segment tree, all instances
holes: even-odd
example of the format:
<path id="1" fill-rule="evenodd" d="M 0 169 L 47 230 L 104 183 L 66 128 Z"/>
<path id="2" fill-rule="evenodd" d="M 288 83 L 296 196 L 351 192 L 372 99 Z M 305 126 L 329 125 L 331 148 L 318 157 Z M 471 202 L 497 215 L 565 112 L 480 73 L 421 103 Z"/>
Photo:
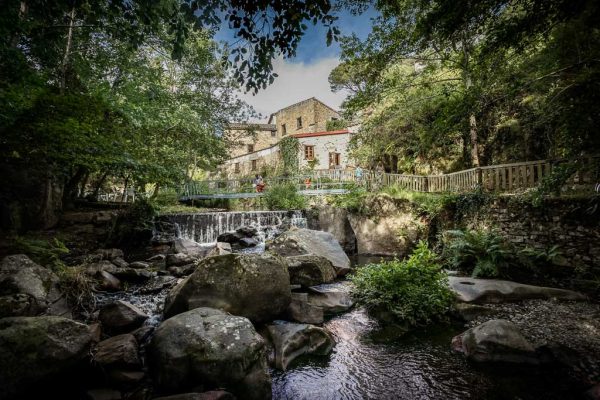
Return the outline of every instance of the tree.
<path id="1" fill-rule="evenodd" d="M 363 115 L 364 125 L 354 144 L 355 153 L 364 158 L 375 157 L 386 152 L 400 155 L 400 169 L 424 172 L 439 170 L 448 171 L 472 165 L 569 155 L 576 156 L 598 150 L 598 140 L 590 135 L 600 122 L 596 108 L 586 108 L 597 101 L 598 69 L 598 33 L 596 29 L 600 7 L 593 1 L 534 0 L 522 1 L 489 0 L 469 2 L 407 0 L 398 2 L 376 1 L 381 17 L 376 21 L 373 31 L 364 42 L 352 37 L 342 39 L 342 63 L 330 76 L 332 87 L 356 88 L 345 104 L 346 113 Z"/>

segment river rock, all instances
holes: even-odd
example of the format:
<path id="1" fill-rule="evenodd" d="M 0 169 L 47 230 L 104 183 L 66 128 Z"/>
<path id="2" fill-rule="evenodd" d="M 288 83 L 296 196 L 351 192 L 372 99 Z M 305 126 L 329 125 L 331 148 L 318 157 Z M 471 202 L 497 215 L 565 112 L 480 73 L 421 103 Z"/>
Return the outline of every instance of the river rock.
<path id="1" fill-rule="evenodd" d="M 309 254 L 323 257 L 329 260 L 336 270 L 347 271 L 350 267 L 350 260 L 336 239 L 331 233 L 305 229 L 301 229 L 293 228 L 279 236 L 278 238 L 267 244 L 267 249 L 280 255 L 285 257 L 305 255 Z"/>
<path id="2" fill-rule="evenodd" d="M 102 259 L 111 261 L 117 258 L 124 258 L 124 253 L 122 250 L 114 248 L 110 248 L 108 249 L 97 249 L 94 253 L 99 255 L 103 258 Z"/>
<path id="3" fill-rule="evenodd" d="M 195 262 L 197 258 L 193 256 L 183 253 L 177 253 L 173 254 L 168 254 L 166 258 L 166 265 L 167 267 L 176 266 L 180 266 L 190 264 Z"/>
<path id="4" fill-rule="evenodd" d="M 138 344 L 134 336 L 130 334 L 123 334 L 121 335 L 115 336 L 100 342 L 97 346 L 95 351 L 94 360 L 96 363 L 104 367 L 138 367 L 141 365 L 139 356 L 138 355 Z"/>
<path id="5" fill-rule="evenodd" d="M 289 276 L 285 261 L 279 257 L 271 254 L 234 254 L 211 257 L 199 261 L 194 273 L 185 279 L 170 292 L 165 302 L 165 317 L 167 318 L 182 312 L 199 307 L 214 307 L 231 313 L 249 318 L 252 322 L 264 322 L 272 320 L 284 312 L 287 308 L 291 300 L 291 294 Z"/>
<path id="6" fill-rule="evenodd" d="M 322 328 L 311 325 L 294 323 L 283 321 L 276 321 L 272 324 L 267 325 L 267 331 L 274 350 L 273 364 L 277 369 L 286 370 L 289 364 L 298 357 L 306 354 L 317 355 L 328 355 L 332 350 L 335 344 L 334 340 L 330 334 Z"/>
<path id="7" fill-rule="evenodd" d="M 220 390 L 217 390 L 200 393 L 188 393 L 169 396 L 163 397 L 154 398 L 153 400 L 235 400 L 236 398 L 231 393 Z"/>
<path id="8" fill-rule="evenodd" d="M 310 324 L 322 324 L 324 320 L 323 308 L 309 303 L 308 297 L 308 293 L 298 293 L 292 292 L 292 299 L 285 316 L 293 321 Z"/>
<path id="9" fill-rule="evenodd" d="M 503 362 L 518 363 L 539 364 L 539 359 L 536 355 L 534 347 L 522 336 L 516 325 L 509 321 L 500 319 L 491 320 L 468 330 L 452 339 L 452 345 L 453 349 L 464 354 L 468 359 L 479 362 Z"/>
<path id="10" fill-rule="evenodd" d="M 312 306 L 321 308 L 324 314 L 328 315 L 340 313 L 346 311 L 351 308 L 354 304 L 351 297 L 349 283 L 347 282 L 341 282 L 339 283 L 318 285 L 309 288 L 310 292 L 308 295 L 308 303 Z"/>
<path id="11" fill-rule="evenodd" d="M 142 261 L 135 261 L 129 264 L 130 269 L 131 268 L 138 269 L 146 269 L 150 267 L 150 264 Z"/>
<path id="12" fill-rule="evenodd" d="M 480 279 L 464 277 L 448 277 L 450 288 L 456 295 L 459 301 L 469 303 L 497 303 L 518 301 L 530 299 L 548 299 L 555 298 L 561 300 L 586 300 L 586 297 L 580 293 L 563 289 L 527 285 L 509 281 L 490 279 Z"/>
<path id="13" fill-rule="evenodd" d="M 85 267 L 85 271 L 88 275 L 93 276 L 97 275 L 100 272 L 104 271 L 113 274 L 120 268 L 108 260 L 101 260 L 101 261 L 90 263 Z"/>
<path id="14" fill-rule="evenodd" d="M 173 241 L 170 249 L 170 253 L 173 254 L 181 253 L 192 257 L 195 259 L 205 257 L 210 250 L 210 248 L 206 246 L 203 246 L 191 240 L 182 238 L 178 238 Z"/>
<path id="15" fill-rule="evenodd" d="M 187 276 L 191 274 L 196 270 L 197 264 L 195 263 L 192 263 L 181 266 L 172 266 L 168 268 L 168 273 L 174 276 L 175 277 L 180 277 Z"/>
<path id="16" fill-rule="evenodd" d="M 130 266 L 130 264 L 122 258 L 120 257 L 118 257 L 111 260 L 111 263 L 120 268 L 126 268 Z M 134 268 L 136 267 L 131 266 Z"/>
<path id="17" fill-rule="evenodd" d="M 145 282 L 149 280 L 157 275 L 157 273 L 152 271 L 142 269 L 128 268 L 117 268 L 112 274 L 121 280 L 137 284 Z"/>
<path id="18" fill-rule="evenodd" d="M 217 242 L 215 246 L 210 251 L 207 255 L 208 256 L 217 256 L 222 255 L 229 254 L 232 252 L 232 248 L 230 243 L 222 242 Z"/>
<path id="19" fill-rule="evenodd" d="M 66 318 L 55 316 L 42 316 L 38 317 L 16 317 L 0 319 L 0 375 L 0 398 L 7 398 L 24 391 L 28 391 L 40 381 L 68 375 L 87 357 L 91 344 L 91 336 L 87 326 Z"/>
<path id="20" fill-rule="evenodd" d="M 98 289 L 105 291 L 109 291 L 111 292 L 118 291 L 122 290 L 122 286 L 120 280 L 110 273 L 106 271 L 97 271 L 96 278 L 98 282 Z"/>
<path id="21" fill-rule="evenodd" d="M 5 256 L 0 264 L 0 317 L 15 316 L 32 316 L 43 314 L 71 317 L 71 311 L 59 288 L 59 279 L 52 271 L 37 264 L 30 259 L 25 254 Z"/>
<path id="22" fill-rule="evenodd" d="M 230 315 L 220 310 L 201 307 L 169 318 L 159 326 L 147 350 L 147 354 L 155 384 L 164 391 L 185 391 L 202 384 L 204 389 L 223 388 L 241 398 L 254 399 L 271 399 L 271 386 L 267 366 L 264 340 L 255 330 L 251 322 L 247 318 Z"/>
<path id="23" fill-rule="evenodd" d="M 122 333 L 131 331 L 141 326 L 148 316 L 135 306 L 127 302 L 120 300 L 115 301 L 115 302 L 108 304 L 101 309 L 99 315 L 99 319 L 106 330 L 115 333 Z"/>
<path id="24" fill-rule="evenodd" d="M 304 287 L 307 287 L 331 282 L 335 279 L 337 274 L 330 261 L 324 257 L 312 255 L 302 255 L 300 256 L 292 256 L 286 258 L 291 284 L 298 284 Z"/>
<path id="25" fill-rule="evenodd" d="M 138 293 L 143 294 L 147 294 L 158 293 L 167 288 L 173 287 L 177 282 L 177 278 L 172 276 L 165 275 L 163 276 L 157 276 L 153 278 L 143 286 L 139 289 Z"/>
<path id="26" fill-rule="evenodd" d="M 318 231 L 319 230 L 331 233 L 336 239 L 347 254 L 354 254 L 356 251 L 356 237 L 348 219 L 349 211 L 343 208 L 328 206 L 321 206 L 316 209 L 316 222 L 309 224 L 309 228 L 315 227 Z"/>

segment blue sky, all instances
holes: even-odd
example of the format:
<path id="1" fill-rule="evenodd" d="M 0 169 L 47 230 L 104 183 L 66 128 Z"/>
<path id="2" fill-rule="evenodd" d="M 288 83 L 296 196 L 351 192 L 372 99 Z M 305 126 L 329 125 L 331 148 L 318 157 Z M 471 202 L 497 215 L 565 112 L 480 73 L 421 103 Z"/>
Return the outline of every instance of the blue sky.
<path id="1" fill-rule="evenodd" d="M 316 97 L 334 108 L 338 108 L 345 97 L 346 93 L 335 93 L 331 92 L 327 78 L 331 70 L 339 64 L 340 47 L 338 43 L 332 43 L 330 47 L 326 46 L 326 28 L 321 25 L 315 26 L 309 23 L 309 27 L 302 39 L 297 50 L 297 56 L 291 59 L 276 59 L 273 64 L 275 71 L 279 76 L 272 85 L 261 91 L 256 95 L 245 93 L 240 93 L 241 97 L 264 116 L 259 121 L 263 122 L 268 118 L 268 114 L 286 106 L 310 97 Z M 359 16 L 355 16 L 345 10 L 337 14 L 338 18 L 337 25 L 343 35 L 349 35 L 355 32 L 360 38 L 365 38 L 371 30 L 371 18 L 376 16 L 376 11 L 370 9 Z M 230 42 L 234 40 L 232 32 L 225 25 L 215 36 L 215 40 Z"/>

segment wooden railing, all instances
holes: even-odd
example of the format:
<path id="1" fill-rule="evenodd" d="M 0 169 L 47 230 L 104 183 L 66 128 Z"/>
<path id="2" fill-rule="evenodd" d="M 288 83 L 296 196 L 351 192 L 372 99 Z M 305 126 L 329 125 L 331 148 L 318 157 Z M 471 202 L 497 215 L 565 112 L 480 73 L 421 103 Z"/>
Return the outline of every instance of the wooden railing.
<path id="1" fill-rule="evenodd" d="M 479 189 L 491 192 L 512 192 L 538 186 L 551 172 L 555 167 L 567 162 L 566 160 L 539 160 L 525 162 L 479 167 L 452 173 L 436 175 L 412 175 L 387 173 L 365 170 L 358 177 L 355 170 L 315 170 L 311 174 L 292 177 L 274 177 L 265 179 L 268 188 L 282 183 L 293 183 L 300 190 L 306 189 L 306 179 L 310 178 L 310 190 L 322 190 L 346 188 L 350 185 L 361 185 L 371 190 L 389 186 L 393 186 L 409 191 L 439 193 L 454 193 L 467 192 Z M 239 179 L 237 180 L 214 180 L 188 183 L 179 191 L 183 197 L 200 194 L 223 193 L 248 193 L 256 191 L 252 185 L 252 179 Z M 597 157 L 576 161 L 578 167 L 567 180 L 566 186 L 574 187 L 584 187 L 598 190 L 600 179 L 600 170 Z"/>

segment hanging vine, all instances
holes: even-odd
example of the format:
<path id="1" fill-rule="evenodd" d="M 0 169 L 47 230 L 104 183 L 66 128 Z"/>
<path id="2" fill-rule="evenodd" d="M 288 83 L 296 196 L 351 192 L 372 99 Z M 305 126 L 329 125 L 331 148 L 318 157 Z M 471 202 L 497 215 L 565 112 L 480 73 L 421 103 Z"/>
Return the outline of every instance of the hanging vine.
<path id="1" fill-rule="evenodd" d="M 297 173 L 299 168 L 299 162 L 298 155 L 300 144 L 297 138 L 289 136 L 289 137 L 284 138 L 279 142 L 279 146 L 283 162 L 284 175 L 293 175 Z"/>

